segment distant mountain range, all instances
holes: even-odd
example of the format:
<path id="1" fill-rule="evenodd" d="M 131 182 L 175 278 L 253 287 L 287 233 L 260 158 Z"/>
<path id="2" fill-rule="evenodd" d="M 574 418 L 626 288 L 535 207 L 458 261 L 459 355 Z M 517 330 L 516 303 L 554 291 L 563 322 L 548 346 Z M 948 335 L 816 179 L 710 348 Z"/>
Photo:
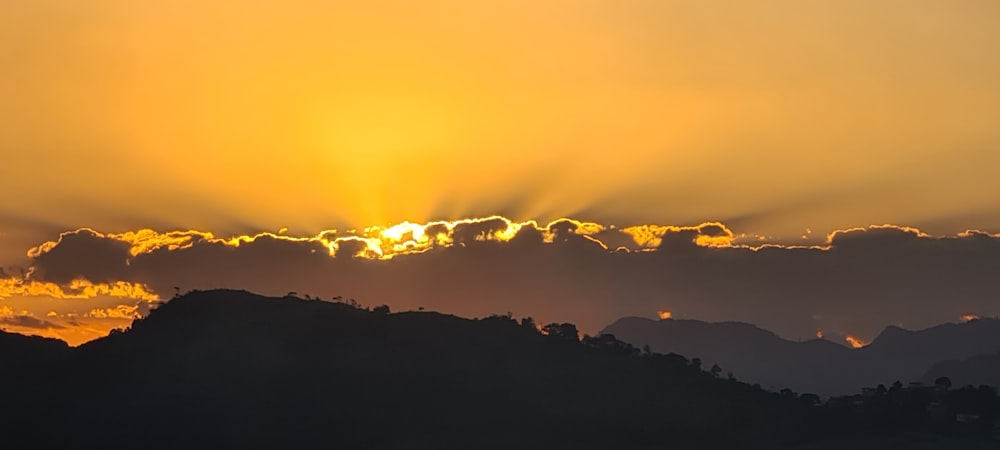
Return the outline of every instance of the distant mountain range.
<path id="1" fill-rule="evenodd" d="M 893 326 L 886 328 L 870 345 L 853 349 L 821 339 L 798 342 L 790 341 L 750 324 L 732 322 L 710 323 L 694 320 L 665 319 L 661 320 L 631 317 L 618 320 L 602 331 L 638 347 L 648 346 L 655 352 L 680 354 L 690 358 L 700 358 L 705 366 L 719 365 L 724 373 L 730 372 L 739 379 L 773 389 L 789 388 L 796 391 L 830 395 L 847 394 L 880 384 L 928 380 L 928 370 L 937 363 L 1000 352 L 1000 319 L 979 319 L 960 324 L 945 324 L 924 330 L 912 331 Z M 939 376 L 947 376 L 950 369 L 955 369 L 956 383 L 966 380 L 977 383 L 988 378 L 962 375 L 958 365 L 937 365 L 931 372 Z M 971 368 L 980 358 L 961 366 Z"/>

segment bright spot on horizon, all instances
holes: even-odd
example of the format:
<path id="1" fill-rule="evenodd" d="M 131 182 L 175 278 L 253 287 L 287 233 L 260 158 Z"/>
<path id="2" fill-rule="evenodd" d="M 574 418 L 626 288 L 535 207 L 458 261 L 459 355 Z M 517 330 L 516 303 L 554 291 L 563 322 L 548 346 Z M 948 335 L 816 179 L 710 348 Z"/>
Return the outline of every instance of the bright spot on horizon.
<path id="1" fill-rule="evenodd" d="M 658 311 L 658 314 L 659 318 L 663 320 L 672 318 L 672 314 L 671 311 Z"/>
<path id="2" fill-rule="evenodd" d="M 863 347 L 867 345 L 868 343 L 862 340 L 857 338 L 850 335 L 845 336 L 845 340 L 851 347 L 855 349 Z"/>

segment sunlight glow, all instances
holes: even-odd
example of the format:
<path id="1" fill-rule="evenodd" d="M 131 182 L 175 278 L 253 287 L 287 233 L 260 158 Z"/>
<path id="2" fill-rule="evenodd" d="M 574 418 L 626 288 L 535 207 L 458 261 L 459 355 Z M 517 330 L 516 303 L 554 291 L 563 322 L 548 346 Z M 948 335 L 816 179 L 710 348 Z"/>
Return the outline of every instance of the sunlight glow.
<path id="1" fill-rule="evenodd" d="M 94 283 L 81 279 L 74 280 L 67 286 L 62 286 L 56 283 L 28 280 L 22 277 L 0 278 L 0 299 L 16 296 L 44 296 L 63 299 L 87 299 L 100 295 L 151 301 L 159 300 L 159 296 L 151 291 L 148 287 L 142 284 L 119 281 L 111 283 Z"/>
<path id="2" fill-rule="evenodd" d="M 869 343 L 850 335 L 845 336 L 845 340 L 851 347 L 856 349 L 861 348 L 867 345 Z"/>

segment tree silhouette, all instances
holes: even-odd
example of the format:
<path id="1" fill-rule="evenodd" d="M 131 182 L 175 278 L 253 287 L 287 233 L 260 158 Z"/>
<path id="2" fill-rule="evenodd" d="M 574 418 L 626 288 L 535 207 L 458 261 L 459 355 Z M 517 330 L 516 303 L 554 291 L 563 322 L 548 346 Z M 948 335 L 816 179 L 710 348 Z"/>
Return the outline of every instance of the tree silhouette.
<path id="1" fill-rule="evenodd" d="M 544 326 L 542 330 L 543 334 L 560 339 L 570 341 L 579 341 L 579 333 L 575 325 L 570 323 L 551 323 Z"/>
<path id="2" fill-rule="evenodd" d="M 639 353 L 639 350 L 629 344 L 617 339 L 611 334 L 602 334 L 596 337 L 585 336 L 582 341 L 588 347 L 598 349 L 610 353 L 622 355 L 634 355 Z"/>

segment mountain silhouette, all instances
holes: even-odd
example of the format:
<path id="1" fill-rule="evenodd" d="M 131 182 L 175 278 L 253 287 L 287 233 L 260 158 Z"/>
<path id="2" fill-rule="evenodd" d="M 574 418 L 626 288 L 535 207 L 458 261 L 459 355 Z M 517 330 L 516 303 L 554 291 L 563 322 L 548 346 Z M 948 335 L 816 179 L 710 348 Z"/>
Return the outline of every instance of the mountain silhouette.
<path id="1" fill-rule="evenodd" d="M 736 443 L 795 439 L 794 434 L 775 431 L 780 423 L 792 431 L 809 405 L 740 383 L 716 378 L 680 356 L 646 355 L 610 337 L 579 340 L 572 324 L 549 325 L 550 335 L 542 335 L 532 322 L 519 323 L 506 315 L 475 320 L 428 312 L 389 313 L 386 307 L 369 311 L 342 304 L 286 298 L 267 298 L 240 291 L 194 292 L 166 303 L 126 330 L 70 350 L 41 339 L 4 335 L 14 343 L 1 348 L 4 356 L 37 352 L 45 360 L 4 370 L 17 384 L 0 408 L 0 423 L 6 424 L 5 444 L 19 447 L 268 448 L 654 448 L 668 444 L 677 448 L 726 448 Z"/>
<path id="2" fill-rule="evenodd" d="M 944 324 L 923 330 L 913 331 L 889 326 L 869 345 L 856 349 L 850 349 L 823 339 L 793 342 L 749 324 L 729 322 L 717 323 L 673 319 L 659 320 L 631 317 L 619 320 L 602 330 L 638 347 L 647 345 L 655 352 L 671 352 L 702 359 L 706 365 L 718 364 L 724 372 L 731 372 L 739 379 L 775 389 L 788 388 L 796 391 L 830 395 L 850 394 L 863 388 L 899 380 L 906 382 L 920 380 L 932 365 L 941 361 L 968 358 L 976 355 L 1000 351 L 1000 319 L 982 319 L 960 324 Z"/>
<path id="3" fill-rule="evenodd" d="M 5 355 L 13 357 L 18 361 L 25 362 L 38 359 L 39 360 L 49 359 L 55 355 L 68 350 L 68 346 L 65 342 L 55 339 L 11 333 L 0 330 L 0 352 Z"/>
<path id="4" fill-rule="evenodd" d="M 923 382 L 930 383 L 941 377 L 947 377 L 956 385 L 968 385 L 977 386 L 981 385 L 1000 386 L 1000 353 L 978 355 L 962 360 L 943 361 L 931 366 L 922 378 Z"/>
<path id="5" fill-rule="evenodd" d="M 391 312 L 384 306 L 364 310 L 354 305 L 297 299 L 263 297 L 243 291 L 220 290 L 190 293 L 169 301 L 131 327 L 73 349 L 53 340 L 0 334 L 0 361 L 4 361 L 0 382 L 6 389 L 0 412 L 5 448 L 184 448 L 523 449 L 628 449 L 837 448 L 841 439 L 854 439 L 858 449 L 875 439 L 901 436 L 908 441 L 941 440 L 935 448 L 979 448 L 989 441 L 1000 404 L 993 390 L 972 392 L 973 426 L 957 427 L 953 414 L 927 426 L 928 397 L 923 392 L 893 388 L 881 397 L 820 403 L 816 396 L 765 390 L 721 375 L 697 359 L 642 351 L 609 335 L 580 337 L 574 324 L 554 323 L 539 327 L 527 317 L 518 321 L 508 315 L 469 319 L 432 312 Z M 730 328 L 763 336 L 768 333 L 735 323 Z M 807 344 L 826 349 L 832 343 Z"/>

